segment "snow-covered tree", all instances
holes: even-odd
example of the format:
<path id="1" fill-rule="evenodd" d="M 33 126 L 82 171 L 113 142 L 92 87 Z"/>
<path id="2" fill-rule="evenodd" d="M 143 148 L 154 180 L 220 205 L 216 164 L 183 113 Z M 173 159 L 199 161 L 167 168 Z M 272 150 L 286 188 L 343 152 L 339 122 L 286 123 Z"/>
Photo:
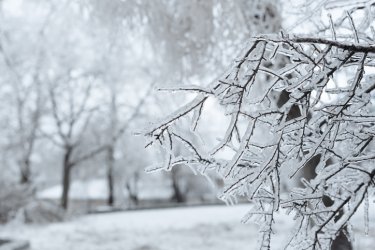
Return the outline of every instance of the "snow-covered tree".
<path id="1" fill-rule="evenodd" d="M 2 88 L 1 93 L 3 101 L 0 108 L 2 110 L 3 120 L 8 120 L 6 126 L 2 128 L 3 134 L 3 138 L 7 140 L 2 151 L 9 155 L 3 157 L 8 158 L 8 164 L 17 166 L 19 170 L 19 179 L 21 184 L 30 184 L 35 176 L 33 167 L 37 154 L 35 148 L 39 138 L 38 131 L 40 127 L 40 122 L 43 111 L 43 101 L 44 97 L 43 84 L 41 77 L 44 63 L 44 34 L 45 30 L 48 26 L 49 18 L 42 19 L 31 15 L 23 19 L 19 18 L 16 14 L 10 12 L 7 3 L 1 2 L 0 7 L 1 28 L 0 45 L 1 68 L 3 73 L 0 80 Z M 34 5 L 26 4 L 30 12 L 37 12 Z M 29 43 L 24 43 L 23 37 L 29 37 Z M 48 9 L 44 15 L 52 14 L 52 10 Z M 23 27 L 18 29 L 14 27 Z M 23 25 L 26 23 L 30 25 Z"/>
<path id="2" fill-rule="evenodd" d="M 260 249 L 270 249 L 276 213 L 281 210 L 295 217 L 295 228 L 286 247 L 290 249 L 334 249 L 334 238 L 350 235 L 350 220 L 363 203 L 368 215 L 369 196 L 373 195 L 375 174 L 374 129 L 375 116 L 374 101 L 375 82 L 373 72 L 375 31 L 373 27 L 373 1 L 320 1 L 314 8 L 315 14 L 332 11 L 335 15 L 330 15 L 317 25 L 318 31 L 307 35 L 286 33 L 262 35 L 252 37 L 231 68 L 216 81 L 206 86 L 192 86 L 176 87 L 175 91 L 184 91 L 197 94 L 195 98 L 165 118 L 151 125 L 145 134 L 151 139 L 148 145 L 159 144 L 165 153 L 165 161 L 159 168 L 169 170 L 176 165 L 184 164 L 203 174 L 213 170 L 220 173 L 225 183 L 221 198 L 231 204 L 240 196 L 252 202 L 253 207 L 245 217 L 245 221 L 252 219 L 259 224 L 261 236 Z M 229 118 L 224 133 L 216 136 L 220 139 L 215 146 L 190 139 L 205 136 L 199 133 L 199 121 L 205 117 L 205 106 L 211 98 L 216 100 L 225 116 Z M 192 124 L 190 133 L 181 132 L 179 120 L 188 120 Z M 189 150 L 188 154 L 178 155 L 174 149 L 182 144 Z M 281 182 L 287 182 L 291 188 L 285 192 L 281 187 Z M 301 172 L 312 172 L 311 176 L 301 179 Z M 350 245 L 345 247 L 335 249 L 351 249 Z M 364 228 L 368 229 L 368 218 Z"/>

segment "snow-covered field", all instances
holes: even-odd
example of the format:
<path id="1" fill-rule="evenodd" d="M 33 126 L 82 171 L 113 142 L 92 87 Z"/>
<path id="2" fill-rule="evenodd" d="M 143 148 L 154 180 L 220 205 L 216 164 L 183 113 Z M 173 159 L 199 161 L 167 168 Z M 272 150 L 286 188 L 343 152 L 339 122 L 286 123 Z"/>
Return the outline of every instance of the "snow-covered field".
<path id="1" fill-rule="evenodd" d="M 9 225 L 0 227 L 0 237 L 16 237 L 30 240 L 33 250 L 246 250 L 256 249 L 257 243 L 257 233 L 256 226 L 252 224 L 245 225 L 240 223 L 242 216 L 249 210 L 249 205 L 238 205 L 229 207 L 223 206 L 217 206 L 148 210 L 89 215 L 66 222 L 47 225 L 33 226 Z M 271 249 L 282 249 L 282 243 L 286 240 L 292 224 L 287 217 L 281 216 L 276 229 L 276 239 Z M 375 241 L 374 226 L 370 230 L 370 236 L 357 236 L 356 249 L 367 250 L 374 249 Z"/>

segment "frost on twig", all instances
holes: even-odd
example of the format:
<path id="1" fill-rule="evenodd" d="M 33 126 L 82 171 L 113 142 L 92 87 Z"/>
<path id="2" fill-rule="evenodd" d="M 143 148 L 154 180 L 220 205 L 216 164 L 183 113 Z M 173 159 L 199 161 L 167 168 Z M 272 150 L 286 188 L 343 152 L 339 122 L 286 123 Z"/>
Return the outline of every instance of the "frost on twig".
<path id="1" fill-rule="evenodd" d="M 374 97 L 375 81 L 373 75 L 367 73 L 374 64 L 375 47 L 364 40 L 356 29 L 349 13 L 348 15 L 355 34 L 353 40 L 341 39 L 335 32 L 334 39 L 288 35 L 264 35 L 253 38 L 234 64 L 230 71 L 214 83 L 204 88 L 189 87 L 180 90 L 197 93 L 196 98 L 163 120 L 153 125 L 146 133 L 152 144 L 157 144 L 164 148 L 167 157 L 164 168 L 169 169 L 177 162 L 196 167 L 215 169 L 220 173 L 226 185 L 221 197 L 229 202 L 243 196 L 255 205 L 244 220 L 251 219 L 259 223 L 261 235 L 261 249 L 270 249 L 271 239 L 275 213 L 282 207 L 295 216 L 296 227 L 287 247 L 305 249 L 328 249 L 334 238 L 348 225 L 349 221 L 360 205 L 368 199 L 368 193 L 374 189 L 375 172 L 374 131 L 375 120 Z M 200 147 L 187 137 L 179 135 L 177 122 L 182 119 L 191 119 L 194 128 L 203 114 L 202 107 L 209 98 L 215 98 L 225 109 L 225 114 L 230 117 L 230 121 L 218 144 L 203 153 Z M 181 143 L 191 152 L 188 157 L 175 156 L 173 150 L 174 145 Z M 311 167 L 315 168 L 315 178 L 299 180 L 302 172 Z M 235 150 L 231 159 L 219 159 L 218 152 L 227 148 Z M 289 182 L 296 187 L 286 191 L 282 187 L 282 182 Z M 318 159 L 317 166 L 310 166 L 313 159 Z M 281 100 L 282 94 L 288 97 Z M 197 133 L 194 129 L 190 133 Z"/>

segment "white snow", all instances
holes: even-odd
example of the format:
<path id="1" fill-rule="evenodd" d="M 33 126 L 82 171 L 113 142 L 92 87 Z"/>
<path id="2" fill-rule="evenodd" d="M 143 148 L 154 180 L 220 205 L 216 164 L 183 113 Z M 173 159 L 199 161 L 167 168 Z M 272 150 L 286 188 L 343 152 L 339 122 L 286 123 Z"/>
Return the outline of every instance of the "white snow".
<path id="1" fill-rule="evenodd" d="M 197 249 L 238 249 L 254 249 L 255 245 L 256 230 L 255 226 L 240 224 L 241 217 L 247 212 L 248 206 L 243 205 L 231 207 L 219 206 L 149 210 L 122 212 L 107 214 L 88 215 L 68 222 L 52 224 L 47 226 L 23 226 L 9 225 L 0 229 L 0 237 L 16 237 L 31 240 L 32 249 L 39 250 L 124 250 L 169 249 L 174 250 Z"/>
<path id="2" fill-rule="evenodd" d="M 257 227 L 252 224 L 240 224 L 241 219 L 249 209 L 251 205 L 237 205 L 235 206 L 214 206 L 134 211 L 89 215 L 66 222 L 38 226 L 32 225 L 24 226 L 14 224 L 0 227 L 0 237 L 14 237 L 30 240 L 33 250 L 234 250 L 248 250 L 257 249 Z M 281 249 L 286 241 L 291 230 L 291 220 L 285 216 L 280 216 L 275 230 L 276 234 L 271 249 Z M 370 250 L 375 242 L 375 232 L 372 224 L 369 237 L 364 236 L 362 231 L 358 234 L 355 244 L 356 249 Z"/>

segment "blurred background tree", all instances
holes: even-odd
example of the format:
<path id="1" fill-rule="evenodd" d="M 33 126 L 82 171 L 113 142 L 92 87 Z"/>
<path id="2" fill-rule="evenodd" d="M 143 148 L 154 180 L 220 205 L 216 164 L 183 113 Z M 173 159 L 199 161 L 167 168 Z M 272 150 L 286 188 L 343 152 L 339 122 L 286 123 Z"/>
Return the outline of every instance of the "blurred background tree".
<path id="1" fill-rule="evenodd" d="M 106 183 L 103 188 L 107 199 L 98 203 L 113 206 L 126 206 L 148 195 L 146 189 L 142 190 L 148 180 L 142 171 L 146 166 L 162 160 L 159 153 L 140 153 L 143 143 L 132 139 L 132 133 L 142 125 L 189 98 L 181 95 L 174 99 L 166 98 L 151 91 L 154 87 L 167 88 L 173 84 L 185 86 L 210 82 L 231 63 L 235 53 L 242 47 L 247 38 L 260 32 L 274 32 L 279 30 L 281 23 L 280 6 L 274 1 L 244 1 L 225 2 L 212 0 L 208 1 L 137 1 L 133 0 L 115 1 L 83 0 L 79 1 L 13 0 L 3 0 L 1 4 L 0 46 L 2 71 L 0 95 L 4 99 L 1 103 L 2 151 L 1 157 L 2 181 L 6 183 L 21 183 L 30 188 L 37 197 L 53 197 L 61 207 L 68 210 L 70 192 L 75 197 L 77 183 L 96 180 Z M 158 181 L 168 200 L 183 201 L 200 200 L 209 193 L 214 200 L 216 190 L 208 185 L 198 185 L 190 172 L 176 167 L 172 172 L 161 175 Z M 215 140 L 214 132 L 219 128 L 212 127 L 206 131 L 209 142 Z"/>

